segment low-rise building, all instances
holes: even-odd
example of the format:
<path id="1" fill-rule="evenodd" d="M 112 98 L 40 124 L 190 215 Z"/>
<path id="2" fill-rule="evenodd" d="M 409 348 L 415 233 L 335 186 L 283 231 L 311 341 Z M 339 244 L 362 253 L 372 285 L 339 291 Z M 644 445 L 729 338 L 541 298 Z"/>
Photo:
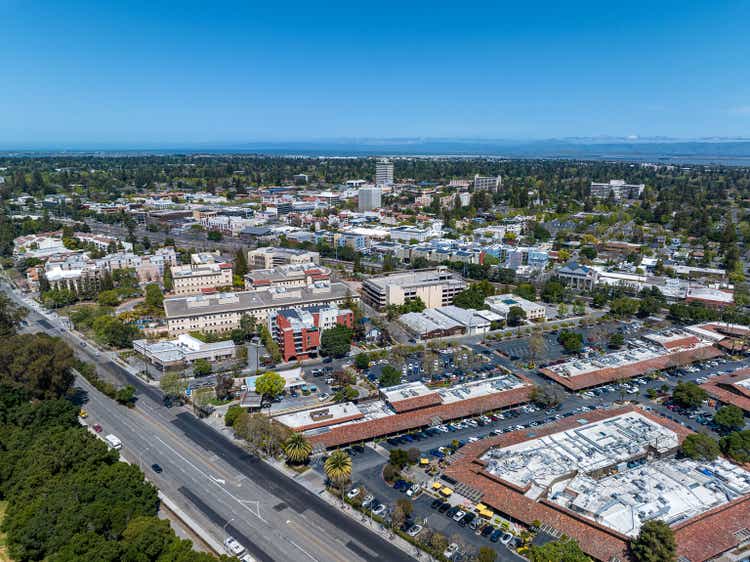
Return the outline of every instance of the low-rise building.
<path id="1" fill-rule="evenodd" d="M 566 264 L 556 270 L 555 274 L 559 281 L 565 285 L 578 289 L 587 290 L 592 290 L 597 283 L 599 274 L 595 269 L 578 263 L 574 261 Z"/>
<path id="2" fill-rule="evenodd" d="M 270 288 L 293 288 L 309 286 L 320 281 L 326 281 L 330 279 L 330 269 L 310 262 L 299 264 L 290 264 L 268 269 L 258 269 L 252 270 L 244 276 L 245 290 L 266 290 Z"/>
<path id="3" fill-rule="evenodd" d="M 615 200 L 630 199 L 638 199 L 645 188 L 645 184 L 629 184 L 622 180 L 611 180 L 607 183 L 591 182 L 591 196 L 598 199 L 607 199 L 611 195 Z"/>
<path id="4" fill-rule="evenodd" d="M 585 553 L 599 561 L 629 560 L 629 544 L 646 521 L 659 520 L 670 526 L 674 533 L 679 561 L 714 560 L 723 553 L 737 548 L 748 541 L 747 523 L 750 519 L 750 471 L 720 457 L 711 461 L 676 457 L 682 442 L 692 432 L 675 421 L 632 407 L 615 410 L 596 409 L 581 416 L 567 418 L 534 429 L 509 432 L 463 446 L 460 457 L 446 468 L 444 476 L 472 499 L 507 519 L 529 525 L 541 525 L 576 540 Z"/>
<path id="5" fill-rule="evenodd" d="M 248 266 L 252 269 L 270 269 L 282 265 L 291 264 L 320 263 L 320 255 L 318 252 L 298 249 L 270 247 L 262 247 L 248 252 Z"/>
<path id="6" fill-rule="evenodd" d="M 506 322 L 511 308 L 517 307 L 523 310 L 526 315 L 526 319 L 530 321 L 546 321 L 546 308 L 542 305 L 528 300 L 512 294 L 503 294 L 485 298 L 485 303 L 491 311 L 497 313 Z"/>
<path id="7" fill-rule="evenodd" d="M 145 339 L 133 340 L 133 349 L 153 364 L 163 369 L 170 367 L 176 367 L 192 363 L 199 359 L 205 359 L 212 362 L 231 359 L 236 356 L 236 346 L 232 340 L 208 343 L 202 341 L 188 334 L 181 334 L 174 340 L 153 342 Z"/>

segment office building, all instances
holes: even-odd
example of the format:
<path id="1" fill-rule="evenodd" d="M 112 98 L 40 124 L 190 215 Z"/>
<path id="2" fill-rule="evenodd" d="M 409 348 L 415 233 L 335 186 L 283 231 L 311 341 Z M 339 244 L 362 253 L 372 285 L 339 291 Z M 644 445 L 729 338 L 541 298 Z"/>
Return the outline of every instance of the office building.
<path id="1" fill-rule="evenodd" d="M 363 212 L 372 211 L 380 209 L 382 196 L 382 188 L 378 186 L 372 187 L 363 187 L 358 190 L 358 211 Z"/>
<path id="2" fill-rule="evenodd" d="M 628 184 L 623 180 L 611 180 L 607 183 L 591 182 L 591 196 L 600 199 L 608 199 L 611 193 L 615 200 L 630 199 L 638 199 L 645 188 L 645 184 Z"/>
<path id="3" fill-rule="evenodd" d="M 281 265 L 313 263 L 317 264 L 321 261 L 319 252 L 298 249 L 270 247 L 263 247 L 249 251 L 247 262 L 250 269 L 270 269 Z"/>
<path id="4" fill-rule="evenodd" d="M 512 294 L 504 294 L 485 298 L 485 303 L 491 310 L 499 315 L 506 321 L 511 308 L 516 307 L 522 309 L 526 315 L 526 319 L 530 321 L 542 321 L 546 320 L 546 310 L 544 306 Z"/>
<path id="5" fill-rule="evenodd" d="M 474 175 L 474 191 L 482 191 L 497 192 L 501 190 L 502 180 L 501 176 L 484 176 Z"/>
<path id="6" fill-rule="evenodd" d="M 394 165 L 389 159 L 381 159 L 376 162 L 376 186 L 391 186 L 394 182 Z"/>
<path id="7" fill-rule="evenodd" d="M 366 279 L 363 284 L 363 298 L 365 302 L 377 309 L 381 310 L 390 305 L 400 306 L 409 301 L 418 298 L 422 300 L 427 308 L 451 305 L 455 296 L 466 288 L 466 284 L 462 277 L 444 267 L 439 267 L 435 269 L 390 274 Z"/>
<path id="8" fill-rule="evenodd" d="M 301 264 L 288 264 L 269 269 L 260 269 L 252 270 L 244 276 L 245 290 L 266 290 L 270 288 L 285 288 L 289 289 L 310 286 L 319 281 L 326 281 L 330 279 L 330 269 L 310 262 Z"/>

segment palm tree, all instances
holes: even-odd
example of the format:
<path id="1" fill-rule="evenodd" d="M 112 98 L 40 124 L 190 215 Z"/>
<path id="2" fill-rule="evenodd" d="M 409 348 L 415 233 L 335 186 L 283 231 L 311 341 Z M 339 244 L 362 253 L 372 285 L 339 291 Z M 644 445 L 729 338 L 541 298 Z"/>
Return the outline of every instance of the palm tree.
<path id="1" fill-rule="evenodd" d="M 324 464 L 324 470 L 327 476 L 333 483 L 339 487 L 343 500 L 343 485 L 350 479 L 352 468 L 352 461 L 350 456 L 344 451 L 337 449 L 327 459 Z"/>
<path id="2" fill-rule="evenodd" d="M 295 432 L 291 434 L 284 444 L 284 451 L 287 457 L 288 461 L 294 464 L 301 464 L 307 461 L 312 451 L 312 447 L 309 441 L 300 433 Z"/>

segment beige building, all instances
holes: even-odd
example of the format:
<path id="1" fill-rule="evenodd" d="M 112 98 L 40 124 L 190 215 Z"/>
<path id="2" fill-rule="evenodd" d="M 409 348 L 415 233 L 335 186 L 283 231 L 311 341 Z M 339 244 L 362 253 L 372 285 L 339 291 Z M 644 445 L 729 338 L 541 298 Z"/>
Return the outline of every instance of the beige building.
<path id="1" fill-rule="evenodd" d="M 498 314 L 506 321 L 511 308 L 516 307 L 522 309 L 526 315 L 526 319 L 530 321 L 546 321 L 546 308 L 542 305 L 528 300 L 512 294 L 502 294 L 485 298 L 485 303 L 490 310 Z"/>
<path id="2" fill-rule="evenodd" d="M 301 264 L 291 264 L 280 266 L 270 269 L 260 269 L 252 270 L 244 276 L 245 290 L 266 290 L 270 288 L 296 288 L 308 286 L 320 281 L 328 281 L 330 277 L 330 269 L 322 266 L 310 262 Z"/>
<path id="3" fill-rule="evenodd" d="M 267 324 L 269 316 L 279 311 L 295 308 L 304 308 L 320 305 L 343 305 L 349 298 L 356 303 L 360 298 L 344 283 L 332 283 L 320 282 L 311 286 L 289 290 L 281 288 L 262 291 L 248 291 L 228 293 L 219 293 L 168 298 L 164 300 L 164 306 L 168 329 L 171 337 L 195 331 L 211 333 L 222 333 L 239 328 L 242 315 L 250 315 L 255 317 L 257 323 Z"/>
<path id="4" fill-rule="evenodd" d="M 229 263 L 207 263 L 200 265 L 191 265 L 175 266 L 171 268 L 173 283 L 174 293 L 178 295 L 184 295 L 195 294 L 207 289 L 213 289 L 232 286 L 232 265 Z"/>
<path id="5" fill-rule="evenodd" d="M 366 279 L 363 284 L 363 298 L 365 302 L 377 309 L 383 309 L 390 305 L 399 306 L 418 297 L 424 302 L 427 308 L 433 308 L 452 304 L 454 296 L 466 288 L 466 284 L 462 277 L 444 267 L 439 267 L 435 269 L 397 273 Z"/>
<path id="6" fill-rule="evenodd" d="M 298 249 L 267 247 L 262 247 L 248 252 L 248 267 L 252 269 L 270 269 L 282 265 L 312 263 L 319 264 L 321 255 L 317 252 Z"/>

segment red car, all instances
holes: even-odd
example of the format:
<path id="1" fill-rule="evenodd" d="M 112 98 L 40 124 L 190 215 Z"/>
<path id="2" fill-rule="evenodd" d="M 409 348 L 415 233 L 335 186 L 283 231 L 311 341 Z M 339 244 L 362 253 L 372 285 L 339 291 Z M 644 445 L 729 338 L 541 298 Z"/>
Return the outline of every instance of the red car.
<path id="1" fill-rule="evenodd" d="M 93 428 L 95 432 L 99 433 L 103 430 L 102 429 L 101 425 L 97 423 L 93 425 Z"/>

